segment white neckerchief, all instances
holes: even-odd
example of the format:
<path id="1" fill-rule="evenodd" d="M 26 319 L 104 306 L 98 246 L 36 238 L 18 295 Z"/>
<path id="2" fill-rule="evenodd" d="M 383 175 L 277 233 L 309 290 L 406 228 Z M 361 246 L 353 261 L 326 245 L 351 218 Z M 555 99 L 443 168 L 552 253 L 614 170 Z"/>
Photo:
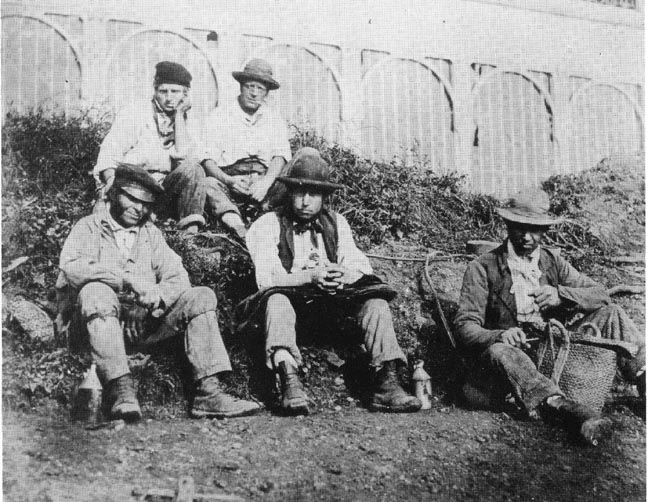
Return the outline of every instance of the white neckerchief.
<path id="1" fill-rule="evenodd" d="M 528 256 L 518 256 L 509 240 L 507 244 L 508 257 L 507 262 L 511 273 L 512 281 L 512 286 L 510 291 L 514 296 L 516 302 L 518 322 L 528 322 L 543 321 L 538 307 L 533 296 L 530 296 L 531 292 L 540 286 L 539 280 L 541 275 L 539 267 L 540 248 L 539 247 Z"/>
<path id="2" fill-rule="evenodd" d="M 106 220 L 112 231 L 116 241 L 118 248 L 124 259 L 129 257 L 140 227 L 137 225 L 127 228 L 124 227 L 113 218 L 108 210 Z"/>

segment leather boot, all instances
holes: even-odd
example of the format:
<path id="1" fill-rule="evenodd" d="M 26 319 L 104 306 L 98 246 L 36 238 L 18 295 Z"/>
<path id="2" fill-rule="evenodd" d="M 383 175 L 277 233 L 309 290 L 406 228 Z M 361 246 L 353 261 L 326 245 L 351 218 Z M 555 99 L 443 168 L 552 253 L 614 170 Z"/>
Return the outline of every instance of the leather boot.
<path id="1" fill-rule="evenodd" d="M 564 423 L 565 427 L 570 433 L 578 435 L 583 441 L 594 446 L 607 437 L 611 431 L 612 423 L 609 419 L 587 406 L 562 396 L 552 396 L 545 401 L 544 406 L 544 410 L 549 416 L 553 416 L 559 419 Z"/>
<path id="2" fill-rule="evenodd" d="M 299 378 L 296 367 L 287 362 L 283 361 L 278 364 L 276 369 L 280 379 L 281 391 L 281 408 L 284 413 L 288 415 L 308 415 L 309 411 L 308 404 L 308 397 Z"/>
<path id="3" fill-rule="evenodd" d="M 116 420 L 121 419 L 127 422 L 133 422 L 138 421 L 142 418 L 141 411 L 137 398 L 133 380 L 131 374 L 126 374 L 118 378 L 109 381 L 106 386 L 106 392 L 107 402 L 110 407 L 110 416 L 112 420 Z"/>
<path id="4" fill-rule="evenodd" d="M 191 412 L 192 417 L 197 418 L 219 418 L 217 419 L 247 416 L 257 413 L 261 409 L 261 405 L 255 402 L 237 398 L 225 392 L 217 376 L 213 375 L 198 381 Z"/>
<path id="5" fill-rule="evenodd" d="M 417 411 L 421 408 L 422 404 L 419 399 L 407 393 L 400 384 L 398 378 L 396 365 L 396 361 L 388 361 L 383 364 L 382 368 L 378 371 L 369 404 L 369 411 L 377 411 L 397 413 L 413 412 Z"/>

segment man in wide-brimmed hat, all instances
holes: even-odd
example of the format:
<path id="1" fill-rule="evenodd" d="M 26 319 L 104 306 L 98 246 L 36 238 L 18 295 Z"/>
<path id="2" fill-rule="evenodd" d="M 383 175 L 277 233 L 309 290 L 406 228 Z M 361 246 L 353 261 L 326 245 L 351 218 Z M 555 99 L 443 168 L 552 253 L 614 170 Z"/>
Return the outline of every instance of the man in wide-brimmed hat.
<path id="1" fill-rule="evenodd" d="M 542 238 L 549 228 L 561 220 L 549 214 L 550 200 L 544 191 L 532 189 L 520 193 L 511 200 L 510 206 L 497 210 L 507 225 L 508 237 L 503 244 L 470 263 L 465 273 L 455 323 L 462 350 L 474 364 L 474 371 L 464 389 L 468 402 L 474 405 L 493 404 L 511 392 L 518 403 L 530 416 L 560 415 L 589 442 L 595 442 L 607 423 L 597 412 L 566 398 L 554 382 L 540 373 L 529 355 L 531 346 L 527 339 L 550 319 L 566 322 L 577 311 L 584 317 L 569 326 L 572 331 L 589 322 L 599 328 L 604 338 L 634 343 L 640 349 L 635 358 L 620 358 L 620 370 L 630 382 L 637 382 L 644 373 L 645 357 L 643 336 L 621 308 L 613 304 L 602 286 L 575 269 L 554 250 L 541 246 Z"/>
<path id="2" fill-rule="evenodd" d="M 116 168 L 106 205 L 75 224 L 64 244 L 60 259 L 60 274 L 57 285 L 61 321 L 75 321 L 87 337 L 112 419 L 139 420 L 141 413 L 127 359 L 126 346 L 145 346 L 180 333 L 184 335 L 184 345 L 195 385 L 195 393 L 191 413 L 195 417 L 231 417 L 252 414 L 261 408 L 257 403 L 238 399 L 226 393 L 217 375 L 232 368 L 218 328 L 215 293 L 207 287 L 192 287 L 180 258 L 168 246 L 161 231 L 148 219 L 154 203 L 163 193 L 162 187 L 142 168 L 122 165 Z"/>
<path id="3" fill-rule="evenodd" d="M 288 187 L 288 197 L 284 206 L 263 216 L 253 223 L 247 235 L 247 244 L 253 260 L 259 292 L 242 304 L 243 318 L 250 319 L 257 311 L 262 315 L 265 329 L 265 352 L 267 366 L 277 372 L 280 378 L 282 395 L 281 408 L 287 414 L 308 414 L 308 399 L 297 373 L 303 359 L 297 345 L 296 324 L 308 316 L 327 311 L 330 317 L 321 317 L 319 321 L 330 321 L 329 329 L 336 330 L 336 321 L 349 314 L 355 316 L 360 337 L 368 353 L 375 380 L 368 403 L 371 410 L 393 412 L 410 412 L 420 410 L 421 402 L 403 390 L 398 379 L 396 366 L 408 362 L 397 341 L 388 302 L 396 295 L 393 290 L 373 275 L 368 259 L 355 245 L 350 228 L 345 218 L 326 207 L 326 196 L 342 186 L 329 181 L 329 167 L 316 149 L 304 148 L 296 154 L 290 165 L 290 175 L 277 178 Z"/>
<path id="4" fill-rule="evenodd" d="M 262 59 L 251 59 L 241 71 L 231 73 L 240 85 L 240 94 L 236 99 L 219 105 L 211 114 L 205 127 L 204 143 L 211 159 L 203 164 L 209 176 L 207 180 L 208 186 L 207 201 L 210 212 L 240 237 L 244 238 L 245 228 L 238 205 L 247 204 L 267 209 L 271 201 L 279 197 L 280 185 L 274 183 L 291 157 L 287 126 L 277 111 L 265 103 L 268 93 L 279 88 L 279 83 L 274 79 L 272 68 L 268 62 Z"/>
<path id="5" fill-rule="evenodd" d="M 164 61 L 157 63 L 153 86 L 153 99 L 132 104 L 119 111 L 109 132 L 102 143 L 94 172 L 100 196 L 98 207 L 102 204 L 115 176 L 115 170 L 120 163 L 138 165 L 150 173 L 165 189 L 165 196 L 155 211 L 177 218 L 179 230 L 194 232 L 205 223 L 203 215 L 206 197 L 205 172 L 200 163 L 204 160 L 200 130 L 191 113 L 191 101 L 189 93 L 192 77 L 185 67 L 175 62 Z"/>

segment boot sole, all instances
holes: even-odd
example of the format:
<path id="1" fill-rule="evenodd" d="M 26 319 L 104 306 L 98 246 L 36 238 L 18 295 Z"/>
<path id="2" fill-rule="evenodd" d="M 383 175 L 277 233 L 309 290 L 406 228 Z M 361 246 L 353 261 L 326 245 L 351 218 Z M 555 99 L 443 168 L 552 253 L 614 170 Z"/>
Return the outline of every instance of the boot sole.
<path id="1" fill-rule="evenodd" d="M 217 418 L 215 419 L 231 418 L 249 416 L 253 415 L 257 413 L 263 408 L 260 407 L 250 409 L 236 412 L 214 412 L 202 410 L 194 410 L 192 409 L 190 413 L 193 418 Z"/>
<path id="2" fill-rule="evenodd" d="M 298 405 L 287 407 L 282 407 L 281 409 L 284 415 L 287 416 L 309 415 L 309 409 L 307 403 L 302 405 Z"/>
<path id="3" fill-rule="evenodd" d="M 411 413 L 419 411 L 421 409 L 421 405 L 416 403 L 408 405 L 397 407 L 390 406 L 384 405 L 377 403 L 371 403 L 368 408 L 370 412 L 396 413 Z"/>

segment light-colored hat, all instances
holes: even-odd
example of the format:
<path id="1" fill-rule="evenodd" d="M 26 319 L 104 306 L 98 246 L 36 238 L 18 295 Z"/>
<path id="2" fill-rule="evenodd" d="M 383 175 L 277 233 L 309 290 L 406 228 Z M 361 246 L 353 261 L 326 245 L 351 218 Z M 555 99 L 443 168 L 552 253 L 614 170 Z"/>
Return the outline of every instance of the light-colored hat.
<path id="1" fill-rule="evenodd" d="M 271 65 L 263 59 L 256 58 L 251 60 L 247 63 L 242 71 L 238 71 L 232 72 L 232 76 L 240 83 L 244 83 L 250 80 L 258 81 L 264 83 L 268 88 L 268 90 L 273 90 L 277 89 L 281 86 L 273 77 L 273 71 Z"/>
<path id="2" fill-rule="evenodd" d="M 324 159 L 322 159 L 318 150 L 310 147 L 304 147 L 297 152 L 291 161 L 291 165 L 287 166 L 288 176 L 280 176 L 276 179 L 282 182 L 290 188 L 306 187 L 311 188 L 323 193 L 329 193 L 337 189 L 343 188 L 343 185 L 333 183 L 329 181 L 330 173 L 330 168 Z"/>
<path id="3" fill-rule="evenodd" d="M 539 189 L 529 189 L 520 192 L 511 198 L 509 206 L 504 208 L 498 208 L 497 212 L 504 220 L 516 223 L 540 226 L 550 226 L 562 222 L 564 219 L 554 217 L 549 214 L 550 200 L 547 193 Z"/>

